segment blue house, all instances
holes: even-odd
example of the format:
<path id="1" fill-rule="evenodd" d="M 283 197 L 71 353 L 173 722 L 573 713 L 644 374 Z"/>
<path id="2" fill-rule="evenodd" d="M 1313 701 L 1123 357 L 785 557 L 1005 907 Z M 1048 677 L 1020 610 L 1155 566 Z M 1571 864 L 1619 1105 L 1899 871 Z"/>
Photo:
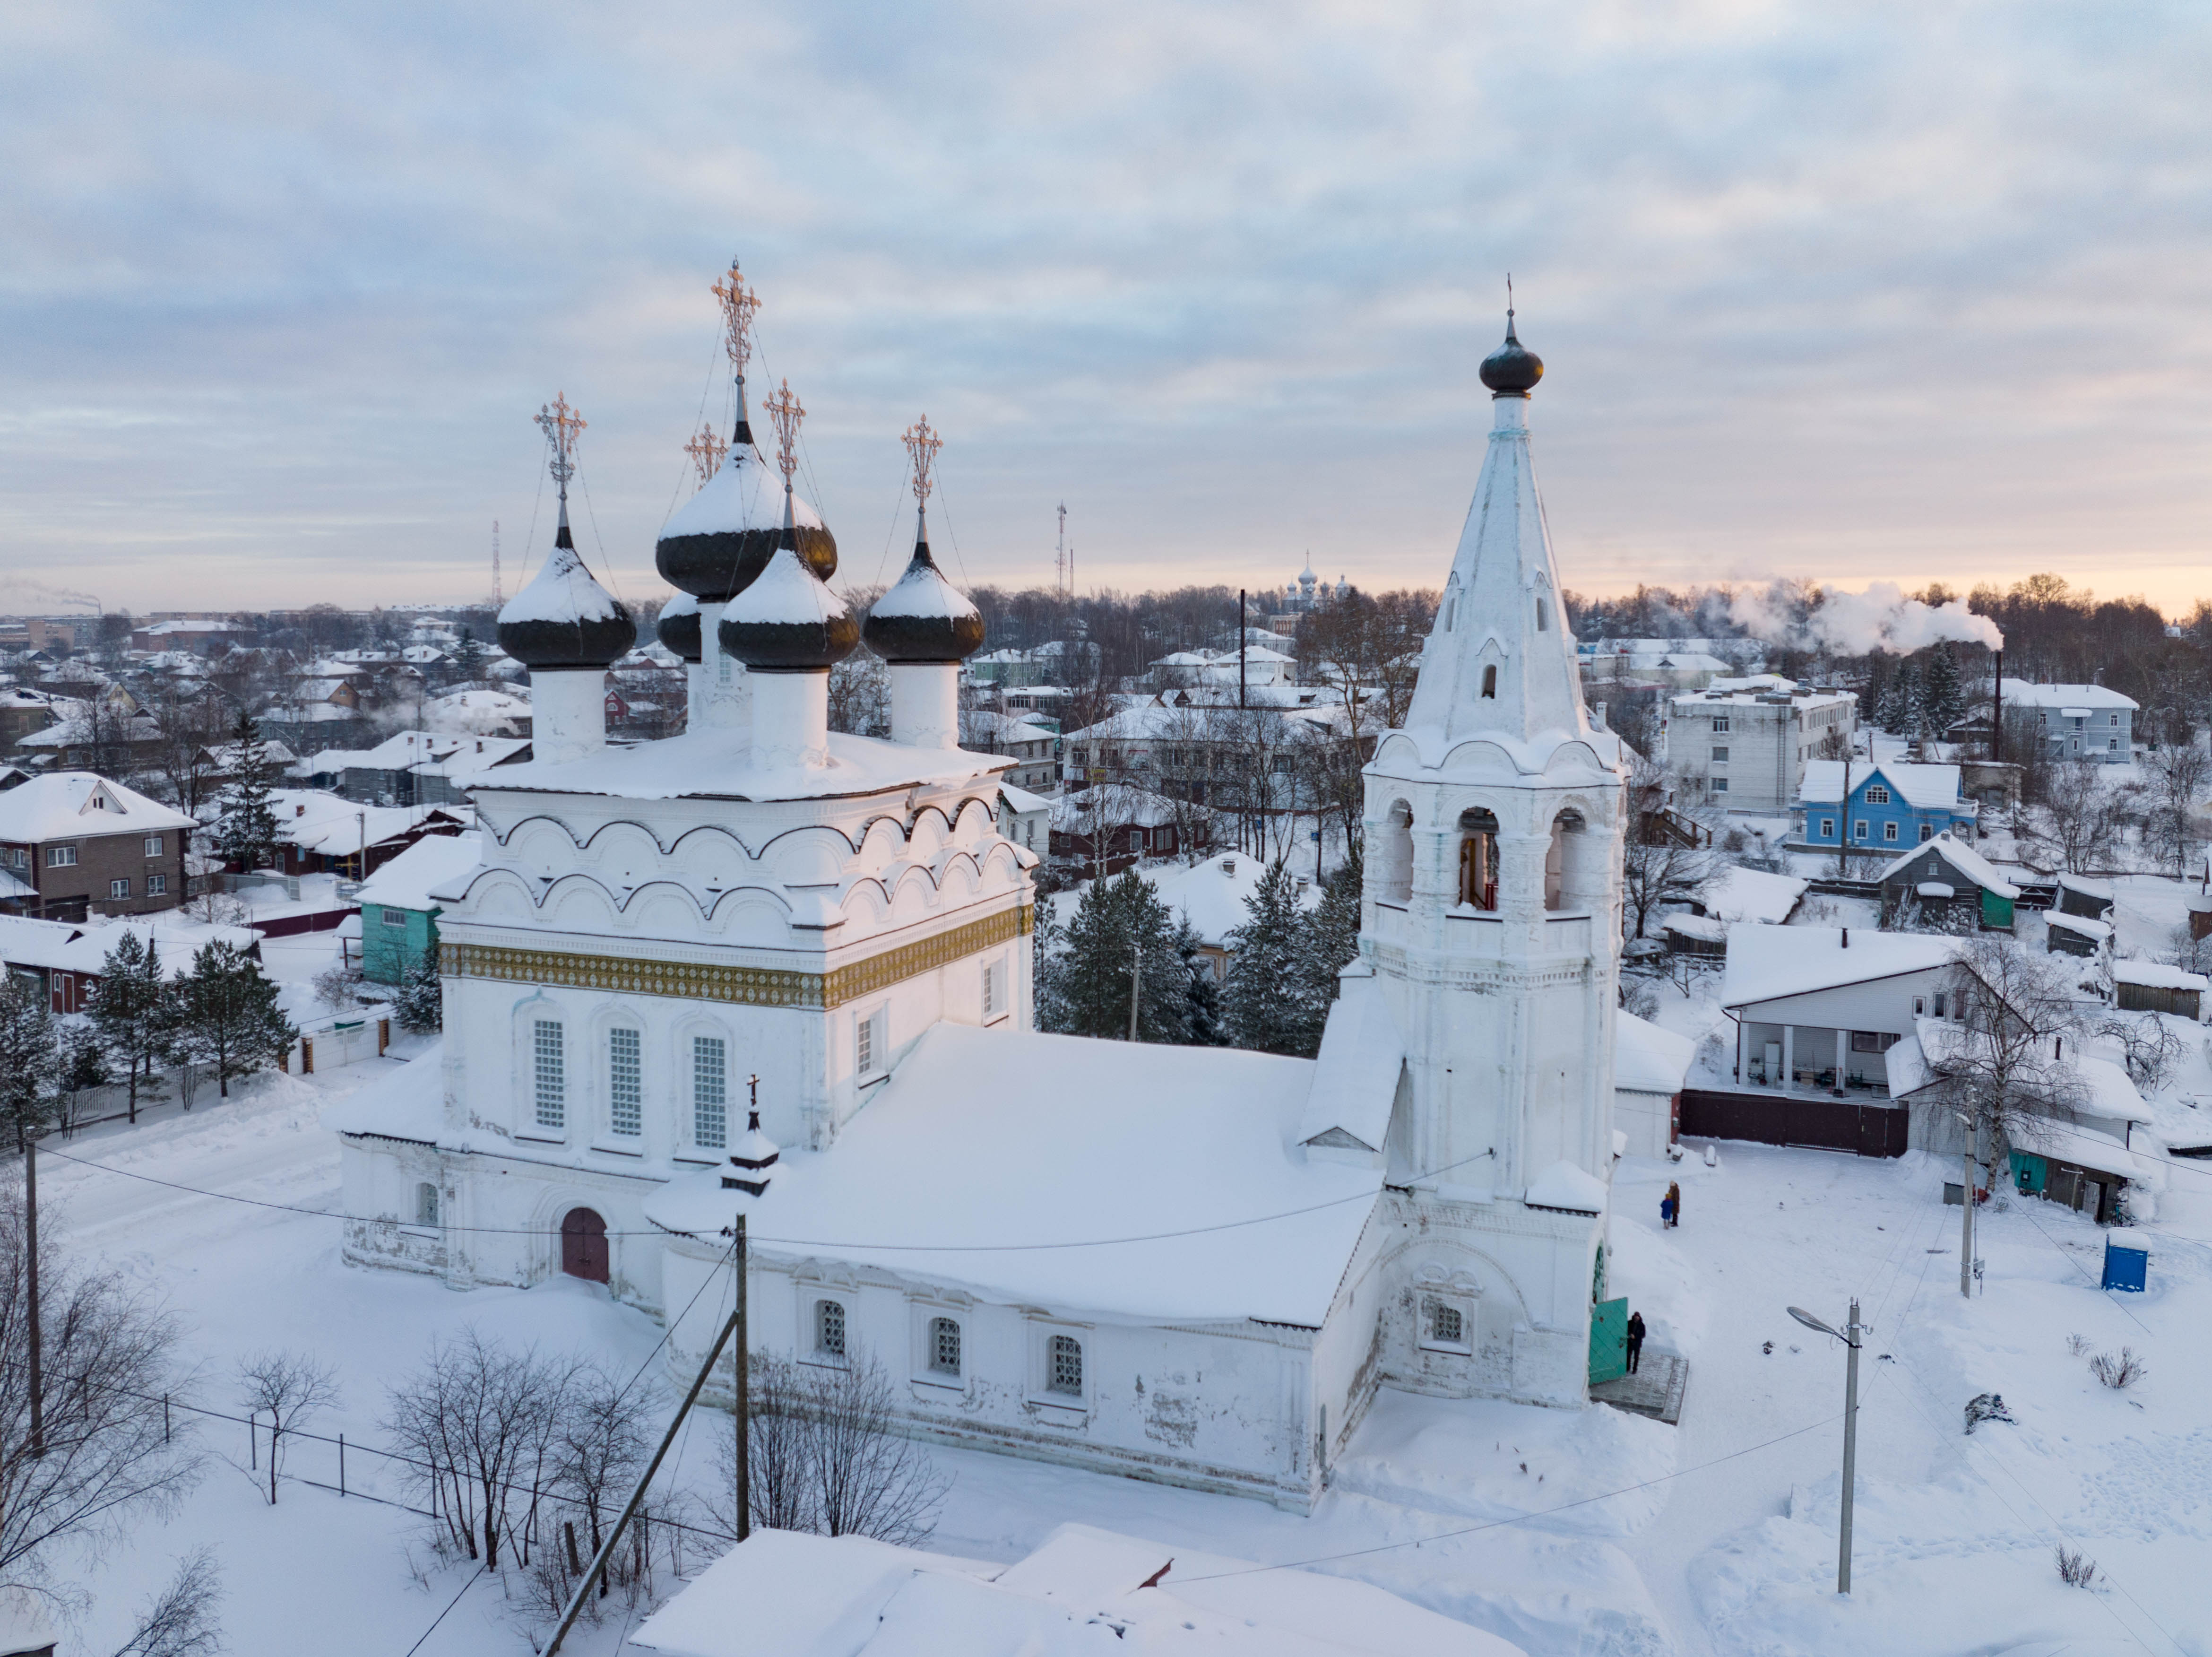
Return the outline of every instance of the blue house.
<path id="1" fill-rule="evenodd" d="M 1848 846 L 1893 854 L 1952 831 L 1968 841 L 1973 838 L 1979 806 L 1960 794 L 1960 768 L 1955 765 L 1825 760 L 1810 760 L 1792 809 L 1792 843 L 1813 848 Z"/>

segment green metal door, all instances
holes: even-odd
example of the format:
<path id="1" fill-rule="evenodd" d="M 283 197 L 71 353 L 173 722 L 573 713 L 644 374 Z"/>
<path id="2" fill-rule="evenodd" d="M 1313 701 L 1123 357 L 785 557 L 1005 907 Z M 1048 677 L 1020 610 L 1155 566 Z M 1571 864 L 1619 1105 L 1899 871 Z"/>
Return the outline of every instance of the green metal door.
<path id="1" fill-rule="evenodd" d="M 1984 889 L 1981 894 L 1981 924 L 1984 929 L 2012 930 L 2014 920 L 2013 899 Z"/>
<path id="2" fill-rule="evenodd" d="M 1595 1302 L 1592 1310 L 1588 1381 L 1594 1385 L 1622 1378 L 1626 1373 L 1626 1342 L 1628 1301 L 1626 1298 Z"/>

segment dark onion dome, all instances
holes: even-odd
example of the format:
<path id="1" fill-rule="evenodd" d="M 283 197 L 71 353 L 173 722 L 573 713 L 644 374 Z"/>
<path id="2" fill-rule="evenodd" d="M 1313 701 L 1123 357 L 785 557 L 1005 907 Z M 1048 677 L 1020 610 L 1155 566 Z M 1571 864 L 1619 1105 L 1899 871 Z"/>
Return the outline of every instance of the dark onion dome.
<path id="1" fill-rule="evenodd" d="M 655 629 L 661 645 L 689 664 L 698 665 L 702 660 L 702 622 L 698 600 L 691 594 L 680 593 L 661 607 Z"/>
<path id="2" fill-rule="evenodd" d="M 802 558 L 794 544 L 795 505 L 789 505 L 780 533 L 785 542 L 759 574 L 725 607 L 717 633 L 720 649 L 754 672 L 778 673 L 824 672 L 850 654 L 859 642 L 860 628 L 848 608 Z"/>
<path id="3" fill-rule="evenodd" d="M 870 649 L 887 662 L 896 664 L 953 664 L 963 660 L 979 648 L 984 638 L 984 624 L 977 608 L 946 579 L 933 561 L 926 539 L 920 539 L 905 573 L 873 604 L 861 633 Z"/>
<path id="4" fill-rule="evenodd" d="M 1510 310 L 1504 344 L 1483 360 L 1479 370 L 1481 381 L 1496 395 L 1525 395 L 1534 388 L 1544 373 L 1542 359 L 1522 346 L 1517 338 Z"/>
<path id="5" fill-rule="evenodd" d="M 638 632 L 629 612 L 592 577 L 574 549 L 566 521 L 558 529 L 556 545 L 538 572 L 499 612 L 496 637 L 502 650 L 533 672 L 606 668 L 634 648 Z"/>
<path id="6" fill-rule="evenodd" d="M 746 588 L 768 564 L 780 544 L 785 521 L 786 491 L 782 482 L 751 442 L 749 427 L 742 424 L 722 466 L 698 492 L 671 517 L 656 546 L 656 565 L 662 578 L 708 604 L 724 602 Z M 811 505 L 793 498 L 793 516 L 798 551 L 818 578 L 827 581 L 837 570 L 836 541 Z"/>

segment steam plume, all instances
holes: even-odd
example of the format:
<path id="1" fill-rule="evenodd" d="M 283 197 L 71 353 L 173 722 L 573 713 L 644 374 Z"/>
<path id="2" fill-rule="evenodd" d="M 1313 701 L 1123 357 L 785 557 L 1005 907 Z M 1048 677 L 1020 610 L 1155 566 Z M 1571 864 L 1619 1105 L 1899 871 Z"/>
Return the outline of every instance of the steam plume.
<path id="1" fill-rule="evenodd" d="M 2004 646 L 2002 632 L 1988 618 L 1972 613 L 1962 599 L 1933 606 L 1907 596 L 1896 583 L 1875 582 L 1858 593 L 1777 582 L 1765 589 L 1734 594 L 1730 610 L 1736 622 L 1761 640 L 1844 655 L 1863 655 L 1877 649 L 1904 655 L 1942 641 L 1978 643 L 1997 650 Z"/>

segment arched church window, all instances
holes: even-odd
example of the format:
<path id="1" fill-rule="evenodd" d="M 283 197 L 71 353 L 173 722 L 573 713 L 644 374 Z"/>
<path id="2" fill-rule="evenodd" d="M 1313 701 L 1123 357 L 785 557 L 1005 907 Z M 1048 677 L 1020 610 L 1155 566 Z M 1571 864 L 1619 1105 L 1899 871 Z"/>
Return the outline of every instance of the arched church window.
<path id="1" fill-rule="evenodd" d="M 1436 1295 L 1424 1296 L 1424 1343 L 1430 1345 L 1460 1349 L 1465 1345 L 1465 1318 L 1462 1310 L 1450 1301 Z"/>
<path id="2" fill-rule="evenodd" d="M 1413 870 L 1412 810 L 1405 801 L 1396 801 L 1389 807 L 1375 847 L 1375 877 L 1376 895 L 1383 901 L 1402 904 L 1410 901 Z"/>
<path id="3" fill-rule="evenodd" d="M 1457 903 L 1480 910 L 1495 910 L 1498 906 L 1498 821 L 1493 813 L 1478 808 L 1463 813 L 1460 821 L 1461 836 L 1458 878 Z"/>
<path id="4" fill-rule="evenodd" d="M 566 1095 L 564 1031 L 560 1021 L 543 1019 L 532 1021 L 533 1106 L 536 1125 L 542 1129 L 557 1130 L 564 1126 Z"/>
<path id="5" fill-rule="evenodd" d="M 1552 825 L 1545 868 L 1544 908 L 1555 911 L 1564 906 L 1565 866 L 1568 853 L 1567 837 L 1583 831 L 1584 825 L 1579 814 L 1572 810 L 1560 812 Z"/>
<path id="6" fill-rule="evenodd" d="M 825 1298 L 817 1301 L 815 1307 L 815 1343 L 817 1354 L 824 1356 L 841 1359 L 847 1355 L 847 1325 L 846 1311 L 841 1301 Z"/>
<path id="7" fill-rule="evenodd" d="M 694 1113 L 694 1142 L 699 1148 L 720 1149 L 726 1145 L 727 1129 L 726 1082 L 727 1077 L 726 1043 L 720 1039 L 701 1036 L 693 1039 Z"/>
<path id="8" fill-rule="evenodd" d="M 1076 1337 L 1056 1334 L 1050 1338 L 1048 1358 L 1048 1391 L 1079 1396 L 1084 1390 L 1083 1346 Z"/>
<path id="9" fill-rule="evenodd" d="M 929 1367 L 933 1373 L 957 1377 L 962 1373 L 962 1330 L 957 1321 L 950 1318 L 940 1317 L 931 1319 L 929 1336 Z"/>
<path id="10" fill-rule="evenodd" d="M 1480 695 L 1485 699 L 1494 699 L 1497 692 L 1498 669 L 1495 664 L 1487 664 L 1483 668 Z"/>
<path id="11" fill-rule="evenodd" d="M 439 1188 L 434 1184 L 423 1181 L 416 1187 L 416 1225 L 424 1228 L 437 1228 L 441 1223 Z"/>
<path id="12" fill-rule="evenodd" d="M 1534 619 L 1535 631 L 1544 632 L 1548 631 L 1549 595 L 1547 590 L 1540 588 L 1536 591 Z"/>

